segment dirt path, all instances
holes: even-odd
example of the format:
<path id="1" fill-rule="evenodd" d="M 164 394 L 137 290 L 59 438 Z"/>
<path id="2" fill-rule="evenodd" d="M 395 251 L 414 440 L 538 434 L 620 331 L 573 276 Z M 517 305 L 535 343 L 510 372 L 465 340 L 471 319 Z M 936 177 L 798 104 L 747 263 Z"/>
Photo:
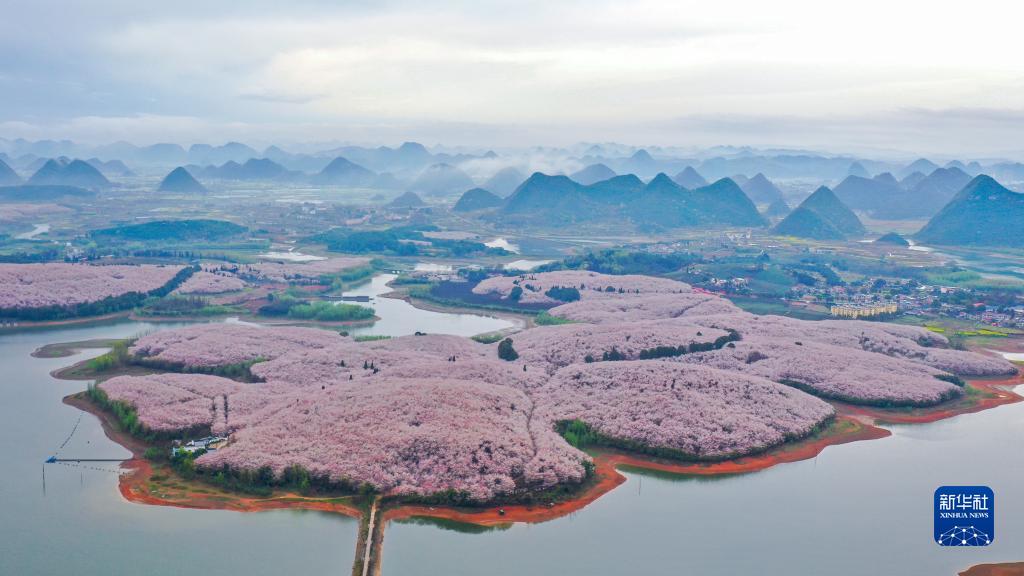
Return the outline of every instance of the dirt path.
<path id="1" fill-rule="evenodd" d="M 379 572 L 379 568 L 376 572 L 371 569 L 372 558 L 375 557 L 379 560 L 380 556 L 379 549 L 374 557 L 373 553 L 375 548 L 373 544 L 377 543 L 379 548 L 380 542 L 375 542 L 379 539 L 375 537 L 377 517 L 380 502 L 380 498 L 376 497 L 373 501 L 368 516 L 366 545 L 363 556 L 362 572 L 362 576 L 367 576 Z M 379 561 L 372 564 L 380 565 Z"/>

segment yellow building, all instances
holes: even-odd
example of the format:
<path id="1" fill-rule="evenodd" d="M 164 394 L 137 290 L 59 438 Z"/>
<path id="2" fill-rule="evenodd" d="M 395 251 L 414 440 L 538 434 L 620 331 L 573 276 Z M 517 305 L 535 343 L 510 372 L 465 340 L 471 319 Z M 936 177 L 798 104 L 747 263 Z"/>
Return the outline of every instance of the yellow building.
<path id="1" fill-rule="evenodd" d="M 872 317 L 887 314 L 895 314 L 898 309 L 896 303 L 881 303 L 879 304 L 866 304 L 862 305 L 856 304 L 843 304 L 831 306 L 830 311 L 832 316 L 855 319 L 861 318 Z"/>

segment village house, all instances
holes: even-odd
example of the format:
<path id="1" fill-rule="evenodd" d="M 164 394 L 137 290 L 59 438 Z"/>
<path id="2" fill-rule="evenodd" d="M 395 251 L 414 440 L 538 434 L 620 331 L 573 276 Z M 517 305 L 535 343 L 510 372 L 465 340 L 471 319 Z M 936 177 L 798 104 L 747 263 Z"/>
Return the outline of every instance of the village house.
<path id="1" fill-rule="evenodd" d="M 171 452 L 172 457 L 182 453 L 193 454 L 199 451 L 213 451 L 226 445 L 227 441 L 227 437 L 209 436 L 200 439 L 190 440 L 182 445 L 180 441 L 176 441 L 176 445 L 172 447 Z"/>

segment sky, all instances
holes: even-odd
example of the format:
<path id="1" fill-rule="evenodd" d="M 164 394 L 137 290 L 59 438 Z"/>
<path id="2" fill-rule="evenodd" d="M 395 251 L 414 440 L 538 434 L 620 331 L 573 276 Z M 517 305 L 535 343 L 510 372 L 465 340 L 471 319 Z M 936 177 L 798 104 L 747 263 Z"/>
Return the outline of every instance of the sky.
<path id="1" fill-rule="evenodd" d="M 1024 3 L 1008 1 L 955 2 L 902 0 L 842 2 L 816 0 L 569 2 L 531 0 L 292 2 L 180 0 L 176 2 L 5 0 L 0 27 L 0 137 L 105 143 L 124 139 L 138 144 L 243 141 L 254 144 L 316 142 L 392 144 L 408 140 L 455 146 L 561 146 L 583 141 L 686 147 L 725 145 L 803 148 L 834 152 L 1024 158 L 1024 36 L 1020 32 Z"/>

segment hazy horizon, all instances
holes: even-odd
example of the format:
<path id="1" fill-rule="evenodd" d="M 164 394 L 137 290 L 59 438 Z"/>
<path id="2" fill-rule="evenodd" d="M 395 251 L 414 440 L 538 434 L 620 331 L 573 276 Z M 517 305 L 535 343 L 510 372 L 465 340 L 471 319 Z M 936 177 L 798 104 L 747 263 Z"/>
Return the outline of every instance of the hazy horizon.
<path id="1" fill-rule="evenodd" d="M 322 142 L 396 145 L 408 140 L 434 145 L 477 147 L 566 146 L 585 141 L 697 149 L 723 145 L 797 149 L 891 157 L 927 156 L 1024 158 L 1019 136 L 1024 124 L 1024 68 L 1016 26 L 1024 8 L 983 0 L 969 11 L 937 9 L 931 2 L 865 3 L 841 12 L 815 2 L 755 3 L 641 2 L 626 6 L 603 2 L 450 2 L 424 7 L 409 2 L 329 4 L 303 1 L 281 8 L 261 1 L 235 5 L 188 2 L 156 7 L 111 0 L 65 6 L 52 2 L 15 2 L 1 21 L 0 138 L 67 139 L 96 145 L 123 140 L 140 144 L 242 141 L 257 146 Z"/>

